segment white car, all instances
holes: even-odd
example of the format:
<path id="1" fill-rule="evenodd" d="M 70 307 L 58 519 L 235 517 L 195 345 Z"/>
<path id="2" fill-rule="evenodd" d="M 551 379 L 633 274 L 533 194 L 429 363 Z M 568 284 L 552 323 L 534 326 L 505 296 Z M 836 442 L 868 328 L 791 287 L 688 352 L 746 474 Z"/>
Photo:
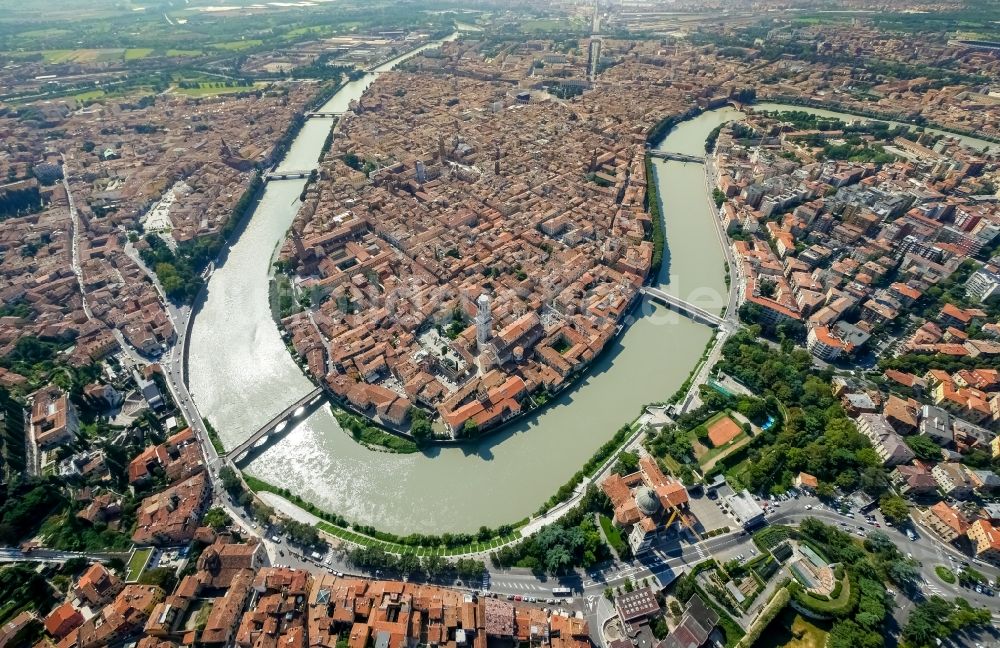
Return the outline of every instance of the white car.
<path id="1" fill-rule="evenodd" d="M 805 507 L 805 510 L 811 510 L 813 508 L 811 504 L 807 504 Z"/>

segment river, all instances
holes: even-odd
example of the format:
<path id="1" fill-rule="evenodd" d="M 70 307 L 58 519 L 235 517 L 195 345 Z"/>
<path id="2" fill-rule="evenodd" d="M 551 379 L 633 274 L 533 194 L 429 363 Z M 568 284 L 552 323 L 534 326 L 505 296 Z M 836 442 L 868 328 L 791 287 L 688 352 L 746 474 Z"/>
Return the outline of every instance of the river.
<path id="1" fill-rule="evenodd" d="M 476 443 L 404 456 L 362 448 L 338 427 L 329 406 L 323 406 L 245 468 L 247 473 L 291 490 L 319 506 L 354 521 L 399 534 L 467 531 L 522 519 L 535 511 L 621 426 L 636 418 L 645 403 L 665 400 L 681 385 L 704 351 L 712 330 L 664 308 L 644 302 L 635 313 L 637 318 L 594 365 L 588 376 L 546 409 Z M 312 387 L 289 354 L 269 311 L 268 281 L 271 262 L 296 213 L 303 181 L 270 182 L 260 203 L 223 264 L 209 279 L 206 299 L 192 326 L 189 357 L 189 385 L 201 412 L 214 425 L 227 448 L 239 444 L 260 425 Z M 723 262 L 701 165 L 655 161 L 660 194 L 668 198 L 663 210 L 671 261 L 657 276 L 656 285 L 719 311 L 724 304 Z M 706 136 L 717 124 L 740 116 L 732 110 L 705 114 L 676 128 L 660 146 L 668 150 L 701 154 Z M 313 167 L 332 121 L 312 118 L 291 147 L 282 169 Z M 374 75 L 349 84 L 323 107 L 324 111 L 341 111 L 364 91 Z"/>

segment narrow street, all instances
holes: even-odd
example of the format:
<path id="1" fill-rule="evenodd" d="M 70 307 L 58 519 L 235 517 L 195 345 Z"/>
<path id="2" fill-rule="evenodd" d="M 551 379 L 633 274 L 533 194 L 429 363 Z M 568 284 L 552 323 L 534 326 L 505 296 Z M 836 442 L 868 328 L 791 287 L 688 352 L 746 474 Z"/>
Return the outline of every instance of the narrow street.
<path id="1" fill-rule="evenodd" d="M 82 301 L 82 307 L 87 318 L 92 321 L 94 316 L 86 298 L 82 269 L 79 250 L 80 230 L 81 226 L 79 216 L 68 181 L 68 166 L 65 154 L 61 154 L 62 163 L 62 182 L 66 195 L 72 224 L 71 243 L 71 265 L 73 272 L 76 277 Z"/>

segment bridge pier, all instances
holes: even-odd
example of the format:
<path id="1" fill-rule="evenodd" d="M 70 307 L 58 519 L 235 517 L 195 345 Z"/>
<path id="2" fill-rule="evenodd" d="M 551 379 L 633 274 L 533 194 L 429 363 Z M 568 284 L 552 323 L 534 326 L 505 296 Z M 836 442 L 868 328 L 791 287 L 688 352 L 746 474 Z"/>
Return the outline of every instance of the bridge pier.
<path id="1" fill-rule="evenodd" d="M 235 463 L 243 460 L 253 449 L 264 446 L 273 437 L 292 429 L 292 419 L 297 418 L 306 412 L 307 407 L 321 399 L 323 392 L 322 387 L 317 387 L 275 416 L 241 444 L 228 452 L 225 456 L 231 458 Z"/>

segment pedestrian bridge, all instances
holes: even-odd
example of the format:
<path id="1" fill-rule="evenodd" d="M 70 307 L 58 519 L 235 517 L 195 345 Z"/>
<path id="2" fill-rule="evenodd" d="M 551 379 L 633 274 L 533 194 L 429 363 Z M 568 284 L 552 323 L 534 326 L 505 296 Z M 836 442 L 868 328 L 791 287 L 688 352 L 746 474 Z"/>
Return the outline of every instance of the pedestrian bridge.
<path id="1" fill-rule="evenodd" d="M 276 171 L 269 172 L 264 175 L 264 181 L 294 179 L 300 179 L 309 178 L 315 171 L 315 169 L 311 169 L 307 170 L 298 170 Z"/>
<path id="2" fill-rule="evenodd" d="M 256 448 L 263 448 L 270 441 L 276 440 L 278 436 L 288 432 L 294 427 L 293 420 L 302 417 L 322 401 L 323 391 L 322 387 L 317 387 L 290 405 L 266 423 L 245 441 L 227 452 L 223 455 L 236 463 L 244 461 L 252 452 Z"/>
<path id="3" fill-rule="evenodd" d="M 654 300 L 664 304 L 670 308 L 679 312 L 698 322 L 717 328 L 724 327 L 724 320 L 720 317 L 690 303 L 667 293 L 657 288 L 647 286 L 642 288 L 640 292 Z"/>
<path id="4" fill-rule="evenodd" d="M 657 150 L 647 150 L 648 154 L 653 157 L 659 158 L 664 160 L 686 162 L 705 163 L 705 157 Z"/>

